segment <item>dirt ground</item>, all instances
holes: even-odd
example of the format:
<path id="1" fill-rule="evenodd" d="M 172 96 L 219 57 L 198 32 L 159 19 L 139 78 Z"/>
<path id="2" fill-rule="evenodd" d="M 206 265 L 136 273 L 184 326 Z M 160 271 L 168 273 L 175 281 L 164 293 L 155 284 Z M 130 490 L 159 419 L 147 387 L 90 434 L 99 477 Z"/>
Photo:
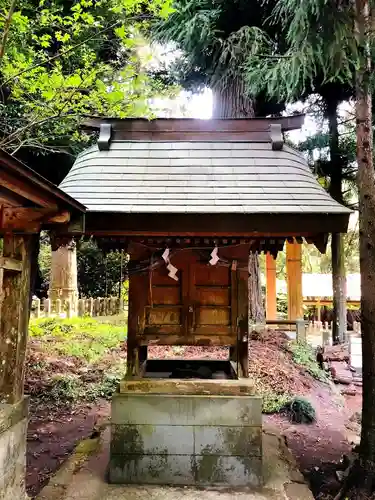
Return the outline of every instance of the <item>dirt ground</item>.
<path id="1" fill-rule="evenodd" d="M 30 414 L 27 438 L 27 464 L 26 485 L 28 494 L 32 497 L 36 495 L 47 482 L 51 476 L 71 454 L 78 442 L 91 436 L 95 430 L 97 423 L 110 416 L 110 403 L 104 400 L 93 404 L 76 405 L 72 407 L 65 407 L 57 406 L 53 408 L 30 402 Z"/>
<path id="2" fill-rule="evenodd" d="M 332 498 L 329 494 L 338 489 L 339 485 L 335 475 L 336 466 L 344 454 L 349 454 L 351 446 L 345 439 L 345 425 L 352 414 L 361 409 L 361 393 L 359 387 L 355 396 L 340 396 L 340 386 L 332 387 L 316 381 L 308 374 L 291 363 L 289 354 L 279 349 L 283 339 L 272 334 L 272 339 L 252 340 L 250 366 L 260 377 L 265 376 L 272 380 L 275 390 L 282 384 L 299 394 L 309 398 L 316 410 L 317 420 L 311 425 L 291 424 L 284 416 L 277 414 L 264 416 L 264 421 L 278 427 L 286 437 L 287 443 L 296 458 L 301 471 L 308 480 L 316 498 L 327 500 Z M 28 434 L 27 475 L 27 489 L 30 496 L 35 496 L 47 482 L 49 478 L 69 456 L 78 442 L 92 435 L 97 425 L 110 416 L 110 403 L 104 399 L 92 404 L 83 403 L 70 406 L 52 405 L 32 399 L 30 407 L 30 420 Z M 177 348 L 154 347 L 150 353 L 150 357 L 174 357 L 179 356 L 190 359 L 203 356 L 219 359 L 227 358 L 227 350 L 223 348 L 202 349 L 193 347 Z"/>

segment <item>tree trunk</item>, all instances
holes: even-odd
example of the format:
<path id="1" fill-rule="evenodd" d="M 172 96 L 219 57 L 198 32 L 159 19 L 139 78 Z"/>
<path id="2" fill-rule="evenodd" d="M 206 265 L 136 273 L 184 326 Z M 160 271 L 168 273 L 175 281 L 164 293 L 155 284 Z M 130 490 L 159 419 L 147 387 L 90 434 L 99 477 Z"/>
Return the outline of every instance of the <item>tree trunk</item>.
<path id="1" fill-rule="evenodd" d="M 234 77 L 230 82 L 220 82 L 215 85 L 212 90 L 213 96 L 213 118 L 229 119 L 230 118 L 252 118 L 255 116 L 253 102 L 251 98 L 246 94 L 244 81 L 238 77 Z"/>
<path id="2" fill-rule="evenodd" d="M 333 329 L 332 331 L 333 343 L 343 342 L 346 331 L 346 319 L 347 315 L 346 308 L 346 279 L 343 235 L 339 233 L 333 233 L 331 242 L 332 264 L 333 311 Z M 339 203 L 343 203 L 342 188 L 342 173 L 343 167 L 339 148 L 338 109 L 339 101 L 330 99 L 326 102 L 329 131 L 329 145 L 331 165 L 330 194 Z"/>
<path id="3" fill-rule="evenodd" d="M 375 340 L 375 197 L 375 179 L 373 162 L 372 103 L 370 87 L 371 65 L 370 50 L 368 38 L 370 31 L 370 14 L 369 0 L 356 0 L 355 4 L 356 12 L 356 31 L 361 59 L 356 80 L 356 119 L 359 207 L 360 261 L 361 285 L 361 311 L 363 382 L 362 419 L 361 439 L 359 451 L 359 458 L 352 470 L 341 498 L 362 498 L 361 493 L 373 493 L 375 489 Z M 353 495 L 353 490 L 356 486 L 361 490 Z M 350 489 L 349 495 L 345 492 Z"/>
<path id="4" fill-rule="evenodd" d="M 213 118 L 251 118 L 255 116 L 253 103 L 252 99 L 246 94 L 244 81 L 240 78 L 236 77 L 229 82 L 219 82 L 213 88 Z M 248 310 L 249 328 L 252 324 L 259 323 L 263 323 L 265 319 L 265 314 L 262 296 L 258 255 L 252 252 L 249 254 L 248 267 L 249 276 L 248 281 L 248 294 L 249 306 Z"/>
<path id="5" fill-rule="evenodd" d="M 344 255 L 344 241 L 342 233 L 333 233 L 332 236 L 331 246 L 332 260 L 332 277 L 333 299 L 333 320 L 332 339 L 334 344 L 342 343 L 346 337 L 347 321 L 346 292 L 346 275 Z"/>
<path id="6" fill-rule="evenodd" d="M 264 323 L 265 319 L 265 314 L 262 297 L 261 290 L 260 267 L 257 253 L 252 253 L 252 251 L 249 255 L 248 266 L 248 270 L 249 274 L 248 279 L 249 309 L 248 313 L 249 321 L 249 327 L 253 324 L 260 323 Z"/>
<path id="7" fill-rule="evenodd" d="M 77 266 L 76 245 L 74 239 L 62 240 L 56 239 L 52 237 L 51 240 L 52 247 L 51 270 L 49 293 L 49 298 L 53 301 L 59 299 L 63 302 L 69 302 L 74 315 L 76 314 L 77 310 L 76 306 L 78 297 Z"/>

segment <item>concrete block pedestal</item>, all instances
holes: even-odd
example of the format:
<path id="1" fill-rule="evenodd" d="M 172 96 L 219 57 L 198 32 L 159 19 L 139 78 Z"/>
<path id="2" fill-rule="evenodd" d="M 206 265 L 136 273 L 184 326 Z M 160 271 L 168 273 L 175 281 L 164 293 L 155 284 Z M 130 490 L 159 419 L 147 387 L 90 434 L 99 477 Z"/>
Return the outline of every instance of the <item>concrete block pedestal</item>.
<path id="1" fill-rule="evenodd" d="M 167 380 L 168 393 L 160 393 L 164 381 L 144 379 L 137 381 L 122 381 L 120 391 L 114 395 L 112 401 L 111 439 L 109 481 L 118 484 L 152 484 L 198 486 L 260 486 L 262 482 L 262 431 L 261 398 L 253 395 L 254 390 L 250 381 L 236 380 L 227 381 L 211 380 Z M 201 394 L 199 388 L 202 383 Z"/>
<path id="2" fill-rule="evenodd" d="M 28 399 L 24 397 L 21 401 L 14 405 L 8 404 L 0 404 L 0 500 L 26 500 L 25 483 L 26 451 L 27 431 Z"/>

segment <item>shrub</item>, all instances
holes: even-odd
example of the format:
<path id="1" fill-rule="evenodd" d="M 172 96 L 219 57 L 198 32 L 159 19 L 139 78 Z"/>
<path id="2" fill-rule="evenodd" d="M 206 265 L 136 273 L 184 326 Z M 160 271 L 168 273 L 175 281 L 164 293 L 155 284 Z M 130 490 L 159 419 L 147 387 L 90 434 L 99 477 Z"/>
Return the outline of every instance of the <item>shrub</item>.
<path id="1" fill-rule="evenodd" d="M 313 423 L 316 419 L 316 413 L 314 408 L 310 402 L 303 398 L 299 397 L 295 397 L 284 405 L 282 412 L 286 414 L 291 422 L 298 423 L 304 423 L 308 424 Z"/>

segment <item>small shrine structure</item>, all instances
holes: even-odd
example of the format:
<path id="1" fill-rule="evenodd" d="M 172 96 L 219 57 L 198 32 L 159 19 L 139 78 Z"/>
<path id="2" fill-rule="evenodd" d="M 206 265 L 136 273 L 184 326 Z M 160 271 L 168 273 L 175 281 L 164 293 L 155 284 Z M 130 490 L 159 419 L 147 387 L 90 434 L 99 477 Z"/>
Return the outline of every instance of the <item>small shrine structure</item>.
<path id="1" fill-rule="evenodd" d="M 80 154 L 60 188 L 87 207 L 84 233 L 110 248 L 122 249 L 130 254 L 128 335 L 127 342 L 128 363 L 126 376 L 113 398 L 111 452 L 109 480 L 116 483 L 133 482 L 198 485 L 259 485 L 262 481 L 261 422 L 261 398 L 256 395 L 249 374 L 248 329 L 248 257 L 250 252 L 267 252 L 268 295 L 267 308 L 272 315 L 277 284 L 272 285 L 274 258 L 287 242 L 287 256 L 289 315 L 293 320 L 302 317 L 301 260 L 300 245 L 305 238 L 324 253 L 330 232 L 346 232 L 350 211 L 333 200 L 313 176 L 303 156 L 284 142 L 284 133 L 302 126 L 302 115 L 283 118 L 219 120 L 159 119 L 153 121 L 141 120 L 92 119 L 87 124 L 88 129 L 99 132 L 98 143 Z M 228 361 L 148 360 L 148 348 L 155 345 L 229 346 Z"/>

